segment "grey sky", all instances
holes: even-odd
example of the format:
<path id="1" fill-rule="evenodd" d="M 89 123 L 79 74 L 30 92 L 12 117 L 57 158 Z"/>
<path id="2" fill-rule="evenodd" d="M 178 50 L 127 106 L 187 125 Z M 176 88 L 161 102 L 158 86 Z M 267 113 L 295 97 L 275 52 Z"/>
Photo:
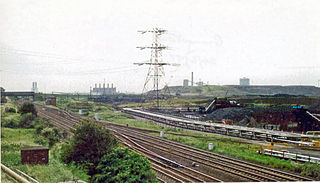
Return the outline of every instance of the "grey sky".
<path id="1" fill-rule="evenodd" d="M 251 78 L 251 84 L 266 85 L 276 84 L 285 85 L 316 85 L 320 77 L 320 1 L 316 0 L 215 0 L 205 0 L 131 1 L 117 0 L 113 1 L 47 0 L 0 0 L 0 54 L 1 86 L 8 90 L 30 90 L 33 81 L 37 81 L 39 90 L 43 92 L 59 91 L 72 92 L 76 91 L 89 92 L 89 87 L 97 83 L 103 83 L 104 77 L 107 83 L 113 83 L 121 92 L 141 92 L 148 68 L 147 66 L 137 66 L 132 63 L 148 60 L 150 56 L 150 52 L 146 50 L 140 51 L 136 46 L 150 45 L 152 34 L 139 34 L 137 30 L 150 29 L 157 26 L 168 30 L 168 33 L 163 35 L 161 41 L 171 49 L 163 52 L 163 60 L 167 62 L 182 64 L 178 67 L 165 67 L 166 75 L 163 80 L 170 85 L 182 85 L 182 79 L 189 78 L 192 70 L 196 81 L 200 79 L 206 83 L 213 84 L 239 84 L 239 78 L 245 76 Z"/>

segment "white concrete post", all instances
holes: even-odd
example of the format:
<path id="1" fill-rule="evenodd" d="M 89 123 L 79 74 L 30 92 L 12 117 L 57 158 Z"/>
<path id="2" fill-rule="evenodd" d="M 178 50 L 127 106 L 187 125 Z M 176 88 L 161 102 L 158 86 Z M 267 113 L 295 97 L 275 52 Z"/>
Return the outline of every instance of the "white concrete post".
<path id="1" fill-rule="evenodd" d="M 211 150 L 214 148 L 214 144 L 213 143 L 209 143 L 208 149 Z"/>

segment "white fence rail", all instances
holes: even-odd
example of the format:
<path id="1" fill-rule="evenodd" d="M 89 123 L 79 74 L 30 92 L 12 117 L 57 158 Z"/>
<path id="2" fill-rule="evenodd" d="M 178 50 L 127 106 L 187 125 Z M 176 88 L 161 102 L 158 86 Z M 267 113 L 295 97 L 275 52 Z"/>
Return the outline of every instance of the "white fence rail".
<path id="1" fill-rule="evenodd" d="M 309 156 L 311 155 L 303 155 L 294 153 L 290 153 L 281 151 L 277 151 L 269 149 L 264 149 L 263 152 L 264 155 L 266 155 L 281 158 L 285 159 L 289 159 L 302 162 L 307 162 L 316 163 L 320 164 L 320 158 L 314 157 Z"/>

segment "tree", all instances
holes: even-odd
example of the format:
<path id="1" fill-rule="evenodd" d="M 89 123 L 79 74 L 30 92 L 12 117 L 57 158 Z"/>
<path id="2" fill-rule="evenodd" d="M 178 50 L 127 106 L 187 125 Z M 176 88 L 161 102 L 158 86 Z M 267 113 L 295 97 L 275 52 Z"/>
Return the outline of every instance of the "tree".
<path id="1" fill-rule="evenodd" d="M 127 148 L 121 147 L 116 147 L 113 151 L 109 153 L 104 156 L 99 164 L 96 168 L 96 174 L 92 177 L 92 182 L 102 183 L 103 182 L 113 183 L 114 182 L 156 182 L 156 178 L 155 174 L 151 170 L 151 165 L 147 159 L 143 157 L 139 154 L 133 151 L 131 151 Z"/>
<path id="2" fill-rule="evenodd" d="M 62 150 L 61 157 L 62 161 L 66 163 L 74 163 L 88 170 L 88 175 L 92 176 L 95 172 L 95 168 L 98 164 L 101 159 L 104 155 L 112 150 L 117 144 L 116 140 L 109 130 L 89 120 L 82 120 L 81 125 L 76 127 L 77 128 L 73 131 L 74 135 L 69 141 L 62 146 Z"/>

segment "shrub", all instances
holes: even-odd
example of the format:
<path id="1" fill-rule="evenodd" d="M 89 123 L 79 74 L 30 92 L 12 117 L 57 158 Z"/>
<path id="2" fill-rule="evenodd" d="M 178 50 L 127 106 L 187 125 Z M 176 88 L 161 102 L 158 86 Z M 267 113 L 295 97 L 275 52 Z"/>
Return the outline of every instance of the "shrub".
<path id="1" fill-rule="evenodd" d="M 37 133 L 43 137 L 39 137 L 39 140 L 44 141 L 47 143 L 48 143 L 49 147 L 52 147 L 55 143 L 59 142 L 59 141 L 62 136 L 62 135 L 58 129 L 54 127 L 53 128 L 49 127 L 43 127 L 39 126 L 36 130 L 36 134 Z M 41 139 L 43 138 L 44 140 Z M 41 129 L 43 130 L 40 130 Z"/>
<path id="2" fill-rule="evenodd" d="M 156 178 L 155 174 L 151 170 L 151 165 L 146 158 L 143 157 L 139 154 L 126 148 L 120 147 L 116 147 L 111 153 L 107 154 L 102 158 L 100 163 L 96 168 L 96 172 L 99 172 L 93 176 L 92 181 L 97 183 L 104 182 L 156 182 Z"/>
<path id="3" fill-rule="evenodd" d="M 9 128 L 18 128 L 19 127 L 19 123 L 20 119 L 11 119 L 7 120 L 3 120 L 2 123 L 3 121 L 3 126 Z"/>
<path id="4" fill-rule="evenodd" d="M 10 108 L 6 108 L 5 111 L 11 113 L 16 113 L 16 109 L 12 107 L 8 107 Z"/>
<path id="5" fill-rule="evenodd" d="M 320 180 L 320 166 L 318 164 L 314 163 L 305 163 L 305 164 L 302 168 L 302 170 L 301 175 L 305 176 L 309 176 L 314 178 L 316 180 Z"/>
<path id="6" fill-rule="evenodd" d="M 29 103 L 27 102 L 23 104 L 20 108 L 19 112 L 22 114 L 31 113 L 35 116 L 37 116 L 37 112 L 33 103 Z"/>
<path id="7" fill-rule="evenodd" d="M 116 146 L 117 142 L 113 135 L 112 135 L 110 131 L 91 121 L 87 120 L 83 120 L 80 126 L 76 127 L 74 131 L 74 135 L 69 141 L 62 145 L 62 151 L 61 160 L 66 163 L 70 163 L 72 162 L 83 167 L 88 170 L 88 175 L 92 176 L 95 172 L 95 168 L 98 164 L 100 160 L 104 155 L 112 150 Z"/>
<path id="8" fill-rule="evenodd" d="M 22 116 L 22 117 L 19 123 L 19 127 L 24 128 L 33 128 L 34 126 L 32 122 L 35 118 L 35 116 L 31 113 L 24 113 Z"/>

